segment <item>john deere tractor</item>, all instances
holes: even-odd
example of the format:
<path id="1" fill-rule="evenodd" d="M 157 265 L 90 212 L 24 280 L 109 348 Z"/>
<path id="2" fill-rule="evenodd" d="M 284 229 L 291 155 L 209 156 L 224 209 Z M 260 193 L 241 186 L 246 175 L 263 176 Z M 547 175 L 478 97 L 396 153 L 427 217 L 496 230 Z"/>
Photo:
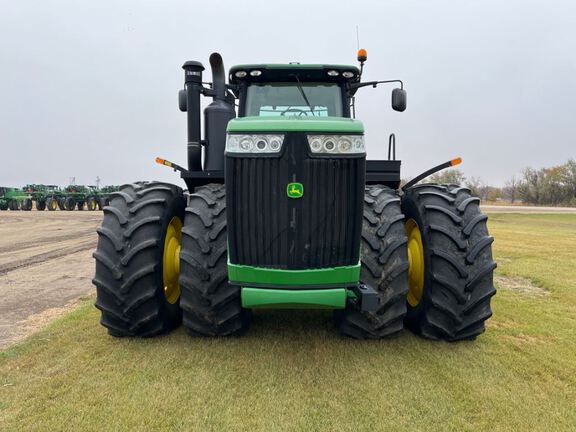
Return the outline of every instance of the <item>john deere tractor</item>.
<path id="1" fill-rule="evenodd" d="M 427 338 L 454 341 L 474 338 L 484 331 L 486 321 L 491 315 L 490 300 L 494 296 L 492 242 L 478 199 L 462 186 L 417 183 L 432 173 L 460 162 L 459 158 L 432 168 L 400 188 L 400 161 L 395 158 L 395 140 L 391 136 L 387 160 L 367 160 L 363 124 L 355 118 L 354 97 L 361 88 L 396 82 L 399 87 L 392 91 L 392 109 L 402 112 L 406 107 L 406 95 L 401 80 L 361 81 L 366 52 L 359 50 L 359 66 L 290 63 L 237 65 L 226 74 L 220 54 L 211 54 L 212 84 L 203 84 L 203 64 L 190 60 L 183 65 L 185 84 L 179 95 L 179 109 L 187 113 L 187 168 L 160 158 L 156 161 L 179 172 L 188 190 L 163 182 L 140 182 L 125 185 L 111 195 L 99 233 L 94 283 L 97 289 L 96 307 L 101 310 L 101 322 L 112 336 L 153 336 L 170 331 L 181 323 L 194 336 L 238 336 L 248 329 L 253 311 L 260 308 L 332 309 L 340 333 L 355 338 L 383 338 L 397 334 L 405 326 Z M 204 134 L 201 138 L 201 96 L 213 98 L 204 111 Z"/>

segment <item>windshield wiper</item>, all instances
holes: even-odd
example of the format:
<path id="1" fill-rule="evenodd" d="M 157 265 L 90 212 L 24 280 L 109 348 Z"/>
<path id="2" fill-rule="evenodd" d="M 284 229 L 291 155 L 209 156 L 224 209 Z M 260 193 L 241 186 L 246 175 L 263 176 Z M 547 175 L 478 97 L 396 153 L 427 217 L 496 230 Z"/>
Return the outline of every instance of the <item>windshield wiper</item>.
<path id="1" fill-rule="evenodd" d="M 305 93 L 302 86 L 300 81 L 297 75 L 296 74 L 292 75 L 294 76 L 297 82 L 297 87 L 306 103 L 309 108 L 311 113 L 312 113 L 312 116 L 315 116 L 314 110 Z"/>

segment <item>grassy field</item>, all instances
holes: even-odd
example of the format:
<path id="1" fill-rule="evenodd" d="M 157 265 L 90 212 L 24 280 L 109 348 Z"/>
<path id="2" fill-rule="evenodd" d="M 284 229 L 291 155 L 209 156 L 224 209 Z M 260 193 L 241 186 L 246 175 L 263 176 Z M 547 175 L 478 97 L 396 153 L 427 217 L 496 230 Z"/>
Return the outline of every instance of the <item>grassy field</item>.
<path id="1" fill-rule="evenodd" d="M 576 430 L 576 215 L 524 215 L 494 214 L 490 223 L 498 265 L 498 293 L 493 302 L 494 318 L 489 321 L 487 332 L 473 342 L 453 344 L 425 341 L 405 332 L 394 340 L 361 342 L 339 338 L 332 326 L 329 312 L 268 311 L 256 314 L 253 327 L 243 339 L 191 339 L 181 329 L 165 337 L 147 340 L 113 339 L 98 324 L 98 312 L 89 302 L 24 342 L 0 353 L 0 431 L 41 430 L 129 430 L 274 431 L 291 430 L 314 431 L 468 431 L 565 431 Z"/>

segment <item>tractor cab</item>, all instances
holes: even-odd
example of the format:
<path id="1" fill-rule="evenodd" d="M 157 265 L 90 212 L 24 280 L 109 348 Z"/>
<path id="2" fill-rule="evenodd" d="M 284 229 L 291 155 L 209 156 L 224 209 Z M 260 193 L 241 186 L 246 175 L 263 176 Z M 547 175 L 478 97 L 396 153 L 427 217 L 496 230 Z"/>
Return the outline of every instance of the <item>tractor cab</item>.
<path id="1" fill-rule="evenodd" d="M 239 100 L 238 117 L 258 116 L 287 117 L 350 117 L 350 96 L 351 84 L 359 82 L 360 76 L 360 70 L 354 66 L 332 65 L 275 64 L 271 65 L 240 65 L 231 68 L 229 76 L 230 87 L 234 90 Z"/>

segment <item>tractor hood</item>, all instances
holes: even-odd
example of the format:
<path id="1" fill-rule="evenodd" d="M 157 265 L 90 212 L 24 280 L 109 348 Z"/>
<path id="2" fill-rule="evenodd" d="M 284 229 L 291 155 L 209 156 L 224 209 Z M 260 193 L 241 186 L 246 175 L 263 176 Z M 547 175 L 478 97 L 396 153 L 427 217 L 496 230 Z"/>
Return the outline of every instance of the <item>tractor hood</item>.
<path id="1" fill-rule="evenodd" d="M 318 118 L 287 116 L 285 117 L 243 117 L 230 120 L 227 127 L 227 132 L 235 133 L 272 132 L 307 132 L 364 134 L 364 128 L 362 122 L 354 119 L 335 117 L 316 117 Z"/>

